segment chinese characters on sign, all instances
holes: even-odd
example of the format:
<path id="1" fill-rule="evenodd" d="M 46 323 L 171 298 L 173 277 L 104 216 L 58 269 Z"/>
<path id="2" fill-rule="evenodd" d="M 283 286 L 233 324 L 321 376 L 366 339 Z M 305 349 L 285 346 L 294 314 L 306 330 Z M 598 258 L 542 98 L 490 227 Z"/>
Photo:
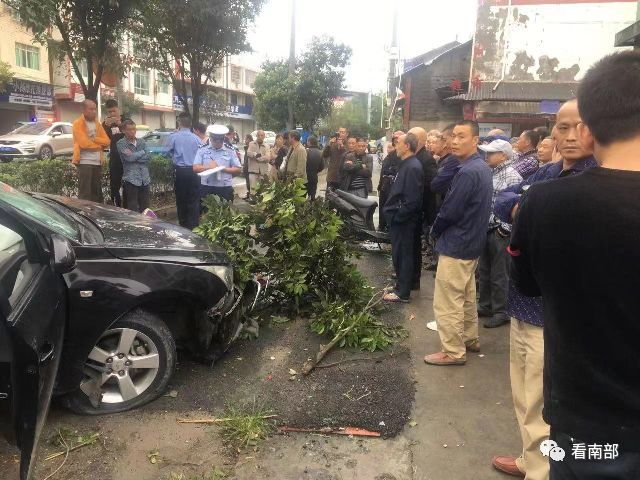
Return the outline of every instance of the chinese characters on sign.
<path id="1" fill-rule="evenodd" d="M 45 107 L 52 107 L 53 87 L 48 84 L 13 78 L 11 82 L 7 84 L 7 91 L 0 95 L 0 101 L 4 101 L 9 103 L 40 106 Z"/>

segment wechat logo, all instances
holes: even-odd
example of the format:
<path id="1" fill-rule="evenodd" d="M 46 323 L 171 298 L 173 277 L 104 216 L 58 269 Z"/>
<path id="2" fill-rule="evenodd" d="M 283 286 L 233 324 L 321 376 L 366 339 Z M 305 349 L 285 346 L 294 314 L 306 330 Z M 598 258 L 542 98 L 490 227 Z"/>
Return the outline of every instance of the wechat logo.
<path id="1" fill-rule="evenodd" d="M 549 457 L 554 461 L 563 461 L 565 457 L 565 450 L 559 447 L 555 441 L 547 439 L 540 443 L 540 450 L 543 456 Z"/>

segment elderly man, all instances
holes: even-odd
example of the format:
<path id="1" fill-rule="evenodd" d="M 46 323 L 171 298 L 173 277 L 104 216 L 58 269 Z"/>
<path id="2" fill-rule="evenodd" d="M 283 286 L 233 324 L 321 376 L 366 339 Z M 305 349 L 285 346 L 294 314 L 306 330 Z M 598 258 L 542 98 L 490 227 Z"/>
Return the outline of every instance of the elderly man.
<path id="1" fill-rule="evenodd" d="M 431 235 L 436 241 L 436 250 L 439 254 L 435 285 L 433 306 L 441 342 L 441 351 L 424 357 L 424 362 L 433 365 L 462 365 L 466 363 L 466 350 L 479 351 L 478 324 L 476 296 L 475 272 L 486 238 L 486 231 L 490 216 L 493 187 L 491 169 L 478 153 L 479 127 L 475 121 L 464 120 L 456 124 L 453 131 L 452 148 L 461 165 L 452 182 L 449 192 L 442 205 L 431 230 Z"/>
<path id="2" fill-rule="evenodd" d="M 304 179 L 306 184 L 307 176 L 306 170 L 307 156 L 307 151 L 301 143 L 300 140 L 300 133 L 294 129 L 293 131 L 289 132 L 289 145 L 290 145 L 285 168 L 285 175 Z"/>
<path id="3" fill-rule="evenodd" d="M 209 137 L 209 143 L 198 150 L 193 163 L 193 169 L 196 174 L 210 169 L 214 169 L 218 167 L 224 167 L 224 169 L 207 177 L 202 178 L 200 189 L 200 202 L 208 195 L 215 195 L 232 203 L 234 197 L 234 193 L 232 185 L 232 177 L 241 173 L 241 165 L 234 150 L 226 146 L 224 140 L 228 131 L 227 127 L 220 125 L 210 125 L 206 130 Z"/>
<path id="4" fill-rule="evenodd" d="M 360 197 L 367 198 L 372 189 L 372 183 L 373 159 L 371 155 L 367 153 L 368 144 L 364 138 L 358 138 L 356 142 L 356 148 L 354 152 L 347 154 L 342 165 L 341 172 L 342 181 L 341 184 L 341 189 Z"/>
<path id="5" fill-rule="evenodd" d="M 494 328 L 510 322 L 509 317 L 506 312 L 508 288 L 508 257 L 507 248 L 509 241 L 511 226 L 505 222 L 501 222 L 492 214 L 488 224 L 486 240 L 482 254 L 479 260 L 479 286 L 480 290 L 478 312 L 479 316 L 491 317 L 484 322 L 484 328 Z M 504 140 L 495 140 L 487 145 L 477 147 L 486 153 L 486 160 L 492 170 L 493 182 L 492 206 L 499 192 L 522 181 L 522 177 L 513 167 L 513 151 L 510 143 Z"/>
<path id="6" fill-rule="evenodd" d="M 263 130 L 258 130 L 256 134 L 256 140 L 249 143 L 247 154 L 249 164 L 248 166 L 248 170 L 250 181 L 250 188 L 255 189 L 258 183 L 268 177 L 270 154 L 268 146 L 264 143 L 265 133 Z"/>
<path id="7" fill-rule="evenodd" d="M 549 438 L 549 427 L 543 419 L 543 366 L 545 362 L 545 346 L 543 336 L 543 306 L 541 297 L 531 298 L 525 296 L 511 284 L 509 290 L 508 312 L 512 318 L 510 338 L 510 372 L 513 401 L 522 440 L 522 450 L 519 457 L 500 455 L 494 457 L 491 462 L 495 468 L 508 474 L 536 479 L 547 479 L 549 472 L 549 459 L 541 454 L 539 448 L 540 443 Z M 571 100 L 562 105 L 557 114 L 554 135 L 557 141 L 557 148 L 563 157 L 562 161 L 547 163 L 529 178 L 500 192 L 495 202 L 494 213 L 503 222 L 512 222 L 521 198 L 525 196 L 531 186 L 557 178 L 576 175 L 597 166 L 593 153 L 593 139 L 583 139 L 579 134 L 579 127 L 582 123 L 577 101 Z M 558 203 L 564 207 L 568 207 L 569 203 Z"/>
<path id="8" fill-rule="evenodd" d="M 538 159 L 541 166 L 548 163 L 553 161 L 553 156 L 556 145 L 556 142 L 554 138 L 549 136 L 540 141 L 537 148 Z"/>
<path id="9" fill-rule="evenodd" d="M 340 127 L 338 130 L 338 135 L 331 138 L 331 139 L 323 151 L 322 155 L 327 165 L 327 187 L 333 189 L 339 188 L 341 179 L 340 176 L 341 165 L 344 157 L 347 152 L 348 130 L 344 127 Z"/>
<path id="10" fill-rule="evenodd" d="M 418 148 L 418 138 L 413 134 L 409 133 L 398 138 L 396 145 L 396 152 L 400 161 L 397 175 L 384 208 L 391 238 L 393 263 L 396 274 L 396 285 L 394 291 L 384 295 L 383 300 L 389 302 L 408 302 L 412 288 L 419 276 L 420 263 L 415 260 L 421 257 L 420 250 L 420 243 L 416 247 L 415 236 L 415 231 L 419 229 L 421 223 L 423 168 L 415 154 Z"/>
<path id="11" fill-rule="evenodd" d="M 78 168 L 79 187 L 78 198 L 98 202 L 103 202 L 102 183 L 102 164 L 104 160 L 103 149 L 110 145 L 111 141 L 101 124 L 97 119 L 97 106 L 95 101 L 88 99 L 83 102 L 83 114 L 73 122 L 73 134 L 74 148 L 72 162 Z"/>
<path id="12" fill-rule="evenodd" d="M 136 124 L 131 120 L 127 118 L 122 125 L 124 137 L 117 142 L 117 148 L 123 164 L 123 183 L 125 204 L 125 208 L 141 213 L 149 207 L 150 176 L 148 168 L 148 163 L 151 159 L 144 140 L 136 138 Z"/>
<path id="13" fill-rule="evenodd" d="M 516 148 L 519 153 L 514 163 L 514 167 L 523 178 L 526 179 L 537 171 L 539 167 L 539 164 L 537 154 L 537 147 L 540 137 L 538 133 L 532 130 L 525 130 L 520 136 L 517 141 Z"/>

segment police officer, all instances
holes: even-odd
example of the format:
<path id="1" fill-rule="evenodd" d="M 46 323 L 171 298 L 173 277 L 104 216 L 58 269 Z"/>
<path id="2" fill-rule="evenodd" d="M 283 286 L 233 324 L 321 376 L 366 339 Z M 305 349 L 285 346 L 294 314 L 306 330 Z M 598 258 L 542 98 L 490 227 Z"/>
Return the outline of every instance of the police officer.
<path id="1" fill-rule="evenodd" d="M 201 147 L 198 151 L 194 160 L 193 167 L 194 172 L 198 173 L 219 167 L 225 168 L 221 171 L 201 179 L 200 192 L 200 197 L 201 201 L 207 196 L 212 194 L 229 201 L 233 201 L 234 193 L 232 182 L 233 175 L 241 174 L 241 165 L 235 151 L 227 147 L 224 142 L 225 136 L 228 132 L 228 128 L 222 125 L 209 125 L 206 130 L 210 140 L 208 144 Z"/>

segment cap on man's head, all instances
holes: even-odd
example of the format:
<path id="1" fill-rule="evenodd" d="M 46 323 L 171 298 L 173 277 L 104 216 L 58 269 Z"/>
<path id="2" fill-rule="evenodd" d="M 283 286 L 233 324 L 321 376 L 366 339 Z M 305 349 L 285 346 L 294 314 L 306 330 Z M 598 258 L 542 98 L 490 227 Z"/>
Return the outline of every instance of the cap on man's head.
<path id="1" fill-rule="evenodd" d="M 505 154 L 510 157 L 513 153 L 512 145 L 508 141 L 497 139 L 486 145 L 479 145 L 478 148 L 483 151 L 489 153 L 501 152 Z"/>
<path id="2" fill-rule="evenodd" d="M 229 131 L 227 127 L 223 125 L 209 125 L 206 130 L 206 134 L 212 137 L 224 137 Z"/>

